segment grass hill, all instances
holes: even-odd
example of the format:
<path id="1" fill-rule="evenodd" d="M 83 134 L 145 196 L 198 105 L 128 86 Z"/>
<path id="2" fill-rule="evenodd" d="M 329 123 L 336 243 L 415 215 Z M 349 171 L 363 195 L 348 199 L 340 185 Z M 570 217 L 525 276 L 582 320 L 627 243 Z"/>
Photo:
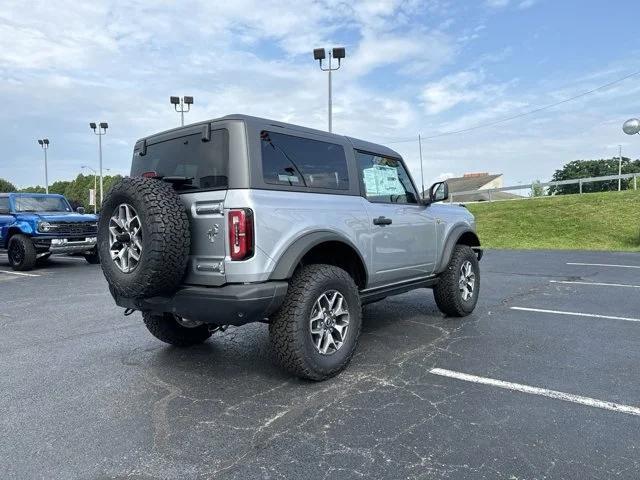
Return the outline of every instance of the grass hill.
<path id="1" fill-rule="evenodd" d="M 562 249 L 640 251 L 640 190 L 634 191 L 594 193 L 579 195 L 563 195 L 523 200 L 467 204 L 468 209 L 475 215 L 482 244 L 488 248 L 519 249 Z"/>

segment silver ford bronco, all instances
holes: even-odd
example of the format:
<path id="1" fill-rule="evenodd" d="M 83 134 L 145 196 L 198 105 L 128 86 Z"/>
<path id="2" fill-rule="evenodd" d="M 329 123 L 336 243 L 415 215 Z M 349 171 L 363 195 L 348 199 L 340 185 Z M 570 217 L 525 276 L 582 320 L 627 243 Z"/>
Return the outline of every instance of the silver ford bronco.
<path id="1" fill-rule="evenodd" d="M 297 376 L 318 380 L 329 378 L 344 369 L 354 353 L 361 328 L 361 305 L 415 289 L 433 289 L 436 304 L 445 315 L 459 317 L 471 314 L 477 302 L 480 284 L 479 260 L 482 254 L 473 216 L 462 206 L 439 203 L 448 198 L 447 183 L 437 182 L 422 199 L 399 153 L 383 146 L 352 138 L 284 123 L 242 115 L 229 116 L 160 133 L 141 139 L 135 145 L 130 176 L 114 186 L 105 198 L 99 222 L 98 247 L 102 268 L 116 303 L 129 313 L 138 310 L 152 335 L 171 345 L 188 346 L 204 342 L 217 331 L 251 322 L 267 322 L 276 357 L 281 365 Z"/>

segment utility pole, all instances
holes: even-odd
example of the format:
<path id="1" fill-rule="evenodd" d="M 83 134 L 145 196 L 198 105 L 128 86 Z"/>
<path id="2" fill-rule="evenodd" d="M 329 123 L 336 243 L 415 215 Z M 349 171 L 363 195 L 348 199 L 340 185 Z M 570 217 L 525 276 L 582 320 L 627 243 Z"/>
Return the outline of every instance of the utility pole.
<path id="1" fill-rule="evenodd" d="M 621 179 L 620 177 L 622 173 L 622 145 L 619 145 L 619 167 L 618 176 L 619 174 L 618 183 L 618 191 L 621 191 Z"/>
<path id="2" fill-rule="evenodd" d="M 332 133 L 332 72 L 339 69 L 341 65 L 341 60 L 345 58 L 346 55 L 344 47 L 338 47 L 328 51 L 328 67 L 323 67 L 323 61 L 326 57 L 326 50 L 323 48 L 317 48 L 313 50 L 314 59 L 319 61 L 320 70 L 328 72 L 328 131 Z M 337 59 L 338 63 L 337 67 L 333 67 L 332 59 Z"/>
<path id="3" fill-rule="evenodd" d="M 48 138 L 43 138 L 45 139 L 38 139 L 38 143 L 42 148 L 44 152 L 45 179 L 45 190 L 47 194 L 49 193 L 48 176 L 48 166 L 47 151 L 49 147 L 50 142 Z"/>
<path id="4" fill-rule="evenodd" d="M 99 138 L 99 162 L 100 184 L 100 205 L 102 206 L 104 196 L 103 193 L 103 178 L 102 155 L 102 136 L 105 135 L 108 127 L 108 123 L 104 122 L 100 122 L 97 126 L 93 121 L 89 125 L 90 127 Z"/>
<path id="5" fill-rule="evenodd" d="M 422 135 L 418 134 L 419 148 L 420 167 L 421 175 L 421 189 L 422 187 L 421 194 L 421 195 L 424 200 L 425 190 L 424 184 L 423 165 L 423 158 L 422 151 L 421 136 Z"/>

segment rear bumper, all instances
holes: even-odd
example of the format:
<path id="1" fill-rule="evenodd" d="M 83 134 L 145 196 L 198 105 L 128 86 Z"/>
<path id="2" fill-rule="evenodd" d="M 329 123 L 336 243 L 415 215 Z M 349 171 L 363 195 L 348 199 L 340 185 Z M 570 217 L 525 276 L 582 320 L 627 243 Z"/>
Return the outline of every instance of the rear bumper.
<path id="1" fill-rule="evenodd" d="M 144 311 L 163 312 L 170 312 L 191 320 L 195 320 L 214 325 L 241 325 L 262 320 L 279 308 L 287 292 L 288 283 L 284 281 L 269 282 L 252 284 L 232 284 L 221 287 L 206 287 L 186 286 L 181 288 L 170 296 L 159 296 L 142 299 L 127 298 L 114 295 L 115 303 L 121 307 Z"/>

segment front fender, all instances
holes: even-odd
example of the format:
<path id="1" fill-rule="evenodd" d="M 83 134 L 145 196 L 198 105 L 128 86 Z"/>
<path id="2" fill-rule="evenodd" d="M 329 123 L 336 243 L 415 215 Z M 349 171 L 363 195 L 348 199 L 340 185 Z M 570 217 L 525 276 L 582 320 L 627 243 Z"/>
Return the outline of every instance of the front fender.
<path id="1" fill-rule="evenodd" d="M 34 235 L 36 227 L 30 222 L 22 220 L 17 220 L 10 224 L 3 227 L 0 237 L 2 240 L 2 248 L 8 248 L 8 244 L 9 240 L 12 235 L 21 233 L 30 236 L 30 237 Z"/>
<path id="2" fill-rule="evenodd" d="M 449 263 L 454 248 L 459 242 L 464 235 L 467 237 L 463 243 L 468 244 L 479 252 L 478 255 L 478 259 L 480 259 L 482 255 L 482 250 L 479 249 L 480 245 L 480 241 L 475 231 L 468 224 L 461 224 L 452 228 L 447 236 L 436 268 L 435 273 L 438 274 L 444 271 Z"/>

